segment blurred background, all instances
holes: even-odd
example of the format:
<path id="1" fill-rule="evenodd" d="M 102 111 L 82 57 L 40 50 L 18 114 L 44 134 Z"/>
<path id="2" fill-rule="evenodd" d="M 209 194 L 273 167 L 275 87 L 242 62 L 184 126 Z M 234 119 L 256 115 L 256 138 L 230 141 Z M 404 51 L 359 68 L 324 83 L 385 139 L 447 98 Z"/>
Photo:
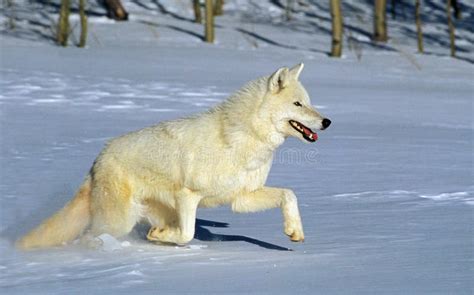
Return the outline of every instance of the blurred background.
<path id="1" fill-rule="evenodd" d="M 334 57 L 354 55 L 359 59 L 373 50 L 394 51 L 407 55 L 417 52 L 442 56 L 451 55 L 473 63 L 472 51 L 474 19 L 473 12 L 474 3 L 470 1 L 446 0 L 348 0 L 344 1 L 278 0 L 269 1 L 239 0 L 200 0 L 96 0 L 2 0 L 2 33 L 6 36 L 44 43 L 55 43 L 61 46 L 106 47 L 138 45 L 145 46 L 175 45 L 187 47 L 200 47 L 199 42 L 208 42 L 224 48 L 255 49 L 271 46 L 276 47 L 326 53 Z"/>

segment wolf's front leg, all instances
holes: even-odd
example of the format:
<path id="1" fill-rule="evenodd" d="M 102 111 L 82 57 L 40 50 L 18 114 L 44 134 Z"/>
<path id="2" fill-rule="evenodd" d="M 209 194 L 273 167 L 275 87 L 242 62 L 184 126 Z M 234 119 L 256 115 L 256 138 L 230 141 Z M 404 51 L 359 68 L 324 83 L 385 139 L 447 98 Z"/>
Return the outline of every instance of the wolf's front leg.
<path id="1" fill-rule="evenodd" d="M 295 194 L 291 190 L 287 189 L 267 187 L 264 187 L 253 192 L 243 195 L 238 196 L 232 203 L 232 210 L 235 212 L 240 212 L 244 213 L 249 212 L 255 212 L 273 208 L 280 207 L 282 211 L 284 219 L 284 232 L 289 236 L 292 241 L 299 242 L 304 241 L 304 234 Z"/>
<path id="2" fill-rule="evenodd" d="M 147 236 L 148 240 L 161 242 L 178 244 L 179 245 L 188 243 L 193 239 L 195 230 L 196 211 L 201 198 L 201 197 L 186 189 L 184 189 L 176 194 L 176 212 L 178 223 L 178 227 L 167 226 L 163 228 L 155 227 L 151 228 Z"/>

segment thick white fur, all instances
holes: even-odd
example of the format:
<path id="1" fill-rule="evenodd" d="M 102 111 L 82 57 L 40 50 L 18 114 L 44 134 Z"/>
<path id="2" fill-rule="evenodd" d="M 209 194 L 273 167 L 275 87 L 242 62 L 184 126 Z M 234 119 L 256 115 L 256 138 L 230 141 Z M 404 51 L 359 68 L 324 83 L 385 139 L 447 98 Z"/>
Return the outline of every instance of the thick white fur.
<path id="1" fill-rule="evenodd" d="M 148 235 L 149 240 L 180 244 L 188 243 L 193 237 L 197 207 L 211 207 L 230 204 L 235 212 L 254 212 L 280 206 L 284 219 L 284 232 L 294 241 L 303 241 L 304 235 L 295 194 L 289 189 L 266 187 L 265 183 L 272 163 L 273 152 L 290 135 L 304 140 L 301 135 L 289 125 L 288 120 L 294 119 L 311 128 L 322 129 L 322 116 L 312 106 L 307 93 L 298 80 L 304 64 L 300 64 L 291 69 L 281 68 L 270 76 L 257 79 L 250 82 L 224 102 L 204 113 L 187 118 L 164 122 L 111 140 L 99 155 L 78 195 L 83 199 L 81 210 L 71 203 L 60 211 L 67 214 L 57 214 L 20 240 L 17 244 L 24 249 L 57 245 L 72 240 L 80 232 L 87 229 L 93 236 L 105 233 L 118 237 L 129 233 L 138 221 L 145 219 L 153 225 Z M 74 228 L 74 232 L 69 232 L 67 224 L 77 224 L 82 217 L 88 221 Z M 293 104 L 297 100 L 304 106 L 298 107 Z"/>

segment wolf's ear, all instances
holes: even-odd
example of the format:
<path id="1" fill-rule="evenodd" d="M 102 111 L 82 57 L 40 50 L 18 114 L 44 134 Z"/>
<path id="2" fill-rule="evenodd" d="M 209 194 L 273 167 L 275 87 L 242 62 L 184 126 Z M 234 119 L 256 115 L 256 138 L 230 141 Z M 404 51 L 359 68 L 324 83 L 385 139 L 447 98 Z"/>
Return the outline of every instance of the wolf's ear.
<path id="1" fill-rule="evenodd" d="M 290 79 L 289 72 L 288 68 L 284 67 L 279 69 L 274 73 L 270 76 L 268 84 L 268 90 L 272 93 L 277 93 L 289 85 Z"/>
<path id="2" fill-rule="evenodd" d="M 292 79 L 297 80 L 299 79 L 300 74 L 302 71 L 304 67 L 304 64 L 302 63 L 300 63 L 296 65 L 289 70 L 289 74 Z"/>

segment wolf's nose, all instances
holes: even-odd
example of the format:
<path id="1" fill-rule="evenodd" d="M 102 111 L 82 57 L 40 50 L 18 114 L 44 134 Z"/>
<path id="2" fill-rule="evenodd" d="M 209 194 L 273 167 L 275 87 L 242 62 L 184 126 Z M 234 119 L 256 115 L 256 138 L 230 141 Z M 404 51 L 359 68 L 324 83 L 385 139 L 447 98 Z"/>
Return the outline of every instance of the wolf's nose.
<path id="1" fill-rule="evenodd" d="M 331 120 L 330 120 L 326 118 L 322 120 L 322 125 L 324 130 L 325 129 L 329 127 L 331 123 Z"/>

